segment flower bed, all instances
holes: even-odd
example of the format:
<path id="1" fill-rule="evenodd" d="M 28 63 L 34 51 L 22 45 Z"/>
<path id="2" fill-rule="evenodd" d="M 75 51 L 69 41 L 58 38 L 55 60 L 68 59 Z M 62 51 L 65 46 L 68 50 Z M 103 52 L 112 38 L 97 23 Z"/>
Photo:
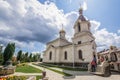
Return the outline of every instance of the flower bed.
<path id="1" fill-rule="evenodd" d="M 0 80 L 26 80 L 28 78 L 25 76 L 2 76 L 1 75 Z"/>
<path id="2" fill-rule="evenodd" d="M 42 78 L 42 76 L 0 76 L 0 80 L 38 80 Z"/>

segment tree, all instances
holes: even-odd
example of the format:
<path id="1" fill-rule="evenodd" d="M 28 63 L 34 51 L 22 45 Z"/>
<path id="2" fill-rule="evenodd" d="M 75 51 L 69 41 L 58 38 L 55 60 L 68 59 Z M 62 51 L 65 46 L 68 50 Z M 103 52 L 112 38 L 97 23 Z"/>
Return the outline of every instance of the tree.
<path id="1" fill-rule="evenodd" d="M 40 53 L 36 54 L 37 56 L 37 61 L 40 61 L 41 59 L 41 54 Z"/>
<path id="2" fill-rule="evenodd" d="M 32 60 L 32 52 L 29 56 L 29 62 L 33 61 Z"/>
<path id="3" fill-rule="evenodd" d="M 8 43 L 8 44 L 5 49 L 3 55 L 4 60 L 3 64 L 6 64 L 7 61 L 12 60 L 12 57 L 15 51 L 15 43 Z"/>
<path id="4" fill-rule="evenodd" d="M 3 47 L 1 43 L 0 45 L 0 66 L 2 64 L 3 60 L 3 54 L 2 49 Z"/>
<path id="5" fill-rule="evenodd" d="M 21 61 L 22 59 L 22 50 L 20 50 L 17 55 L 17 61 Z"/>
<path id="6" fill-rule="evenodd" d="M 3 54 L 4 53 L 0 52 L 0 66 L 2 64 L 3 60 Z"/>
<path id="7" fill-rule="evenodd" d="M 25 62 L 28 62 L 28 52 L 26 52 L 25 55 Z"/>
<path id="8" fill-rule="evenodd" d="M 23 52 L 22 57 L 22 58 L 21 62 L 25 62 L 25 54 Z"/>
<path id="9" fill-rule="evenodd" d="M 37 55 L 33 55 L 33 62 L 36 62 L 37 60 Z"/>

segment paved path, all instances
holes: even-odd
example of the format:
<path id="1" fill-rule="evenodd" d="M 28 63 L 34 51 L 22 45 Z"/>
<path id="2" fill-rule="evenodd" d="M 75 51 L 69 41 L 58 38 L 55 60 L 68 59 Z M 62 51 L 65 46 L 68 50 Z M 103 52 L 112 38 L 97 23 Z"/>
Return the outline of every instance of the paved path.
<path id="1" fill-rule="evenodd" d="M 16 72 L 12 75 L 22 76 L 26 75 L 27 76 L 31 76 L 42 75 L 41 73 L 24 73 L 20 72 Z"/>
<path id="2" fill-rule="evenodd" d="M 45 69 L 46 73 L 46 77 L 50 78 L 48 79 L 51 80 L 64 80 L 63 77 L 63 75 L 57 73 L 47 69 Z M 29 65 L 39 69 L 42 70 L 44 70 L 44 68 L 34 65 L 30 64 Z"/>
<path id="3" fill-rule="evenodd" d="M 66 77 L 60 74 L 54 72 L 47 69 L 45 69 L 46 73 L 47 73 L 47 77 L 49 77 L 49 80 L 120 80 L 120 74 L 113 74 L 109 77 L 103 77 L 95 75 L 93 75 L 88 72 L 79 72 L 79 75 L 78 73 L 74 75 L 76 76 L 69 77 Z M 39 69 L 43 70 L 43 68 L 35 65 L 29 64 L 30 65 Z M 74 71 L 69 71 L 69 73 L 75 73 L 75 71 L 73 72 Z"/>
<path id="4" fill-rule="evenodd" d="M 66 73 L 74 75 L 86 75 L 84 74 L 89 75 L 93 75 L 89 73 L 90 72 L 84 71 L 76 71 L 68 70 L 64 70 L 60 68 L 52 67 L 49 68 L 53 69 L 65 72 Z"/>

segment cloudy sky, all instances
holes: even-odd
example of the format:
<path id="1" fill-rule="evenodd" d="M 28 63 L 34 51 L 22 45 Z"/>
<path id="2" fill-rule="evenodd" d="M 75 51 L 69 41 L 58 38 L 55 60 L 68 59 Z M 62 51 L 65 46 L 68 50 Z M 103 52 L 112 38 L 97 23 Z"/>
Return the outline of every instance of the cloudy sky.
<path id="1" fill-rule="evenodd" d="M 61 25 L 63 24 L 66 31 L 67 32 L 66 37 L 70 40 L 73 35 L 73 27 L 74 23 L 78 17 L 79 16 L 78 11 L 81 3 L 84 9 L 84 16 L 91 21 L 91 30 L 96 39 L 96 41 L 98 48 L 96 49 L 101 50 L 107 48 L 111 45 L 116 45 L 114 46 L 120 47 L 120 15 L 119 6 L 120 0 L 0 0 L 0 44 L 3 44 L 5 47 L 7 43 L 11 42 L 15 42 L 17 47 L 16 51 L 20 50 L 21 49 L 26 52 L 42 52 L 45 48 L 45 44 L 50 41 L 58 37 L 59 30 L 61 29 Z"/>

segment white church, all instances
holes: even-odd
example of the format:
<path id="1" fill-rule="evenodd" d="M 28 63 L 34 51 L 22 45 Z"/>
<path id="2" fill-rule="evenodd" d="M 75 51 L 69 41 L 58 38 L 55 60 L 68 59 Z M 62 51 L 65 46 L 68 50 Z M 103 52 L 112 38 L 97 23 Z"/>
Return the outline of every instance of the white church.
<path id="1" fill-rule="evenodd" d="M 96 55 L 96 46 L 95 39 L 90 30 L 90 25 L 91 27 L 89 20 L 86 19 L 83 14 L 83 10 L 82 6 L 79 10 L 79 16 L 75 23 L 74 24 L 73 28 L 74 30 L 74 36 L 72 38 L 72 42 L 70 42 L 66 39 L 65 35 L 66 33 L 64 29 L 60 30 L 59 35 L 60 36 L 56 39 L 52 41 L 47 43 L 46 48 L 45 52 L 44 50 L 43 58 L 43 62 L 46 63 L 56 64 L 60 65 L 73 66 L 82 66 L 84 64 L 86 67 L 88 63 L 92 61 L 94 55 Z"/>

